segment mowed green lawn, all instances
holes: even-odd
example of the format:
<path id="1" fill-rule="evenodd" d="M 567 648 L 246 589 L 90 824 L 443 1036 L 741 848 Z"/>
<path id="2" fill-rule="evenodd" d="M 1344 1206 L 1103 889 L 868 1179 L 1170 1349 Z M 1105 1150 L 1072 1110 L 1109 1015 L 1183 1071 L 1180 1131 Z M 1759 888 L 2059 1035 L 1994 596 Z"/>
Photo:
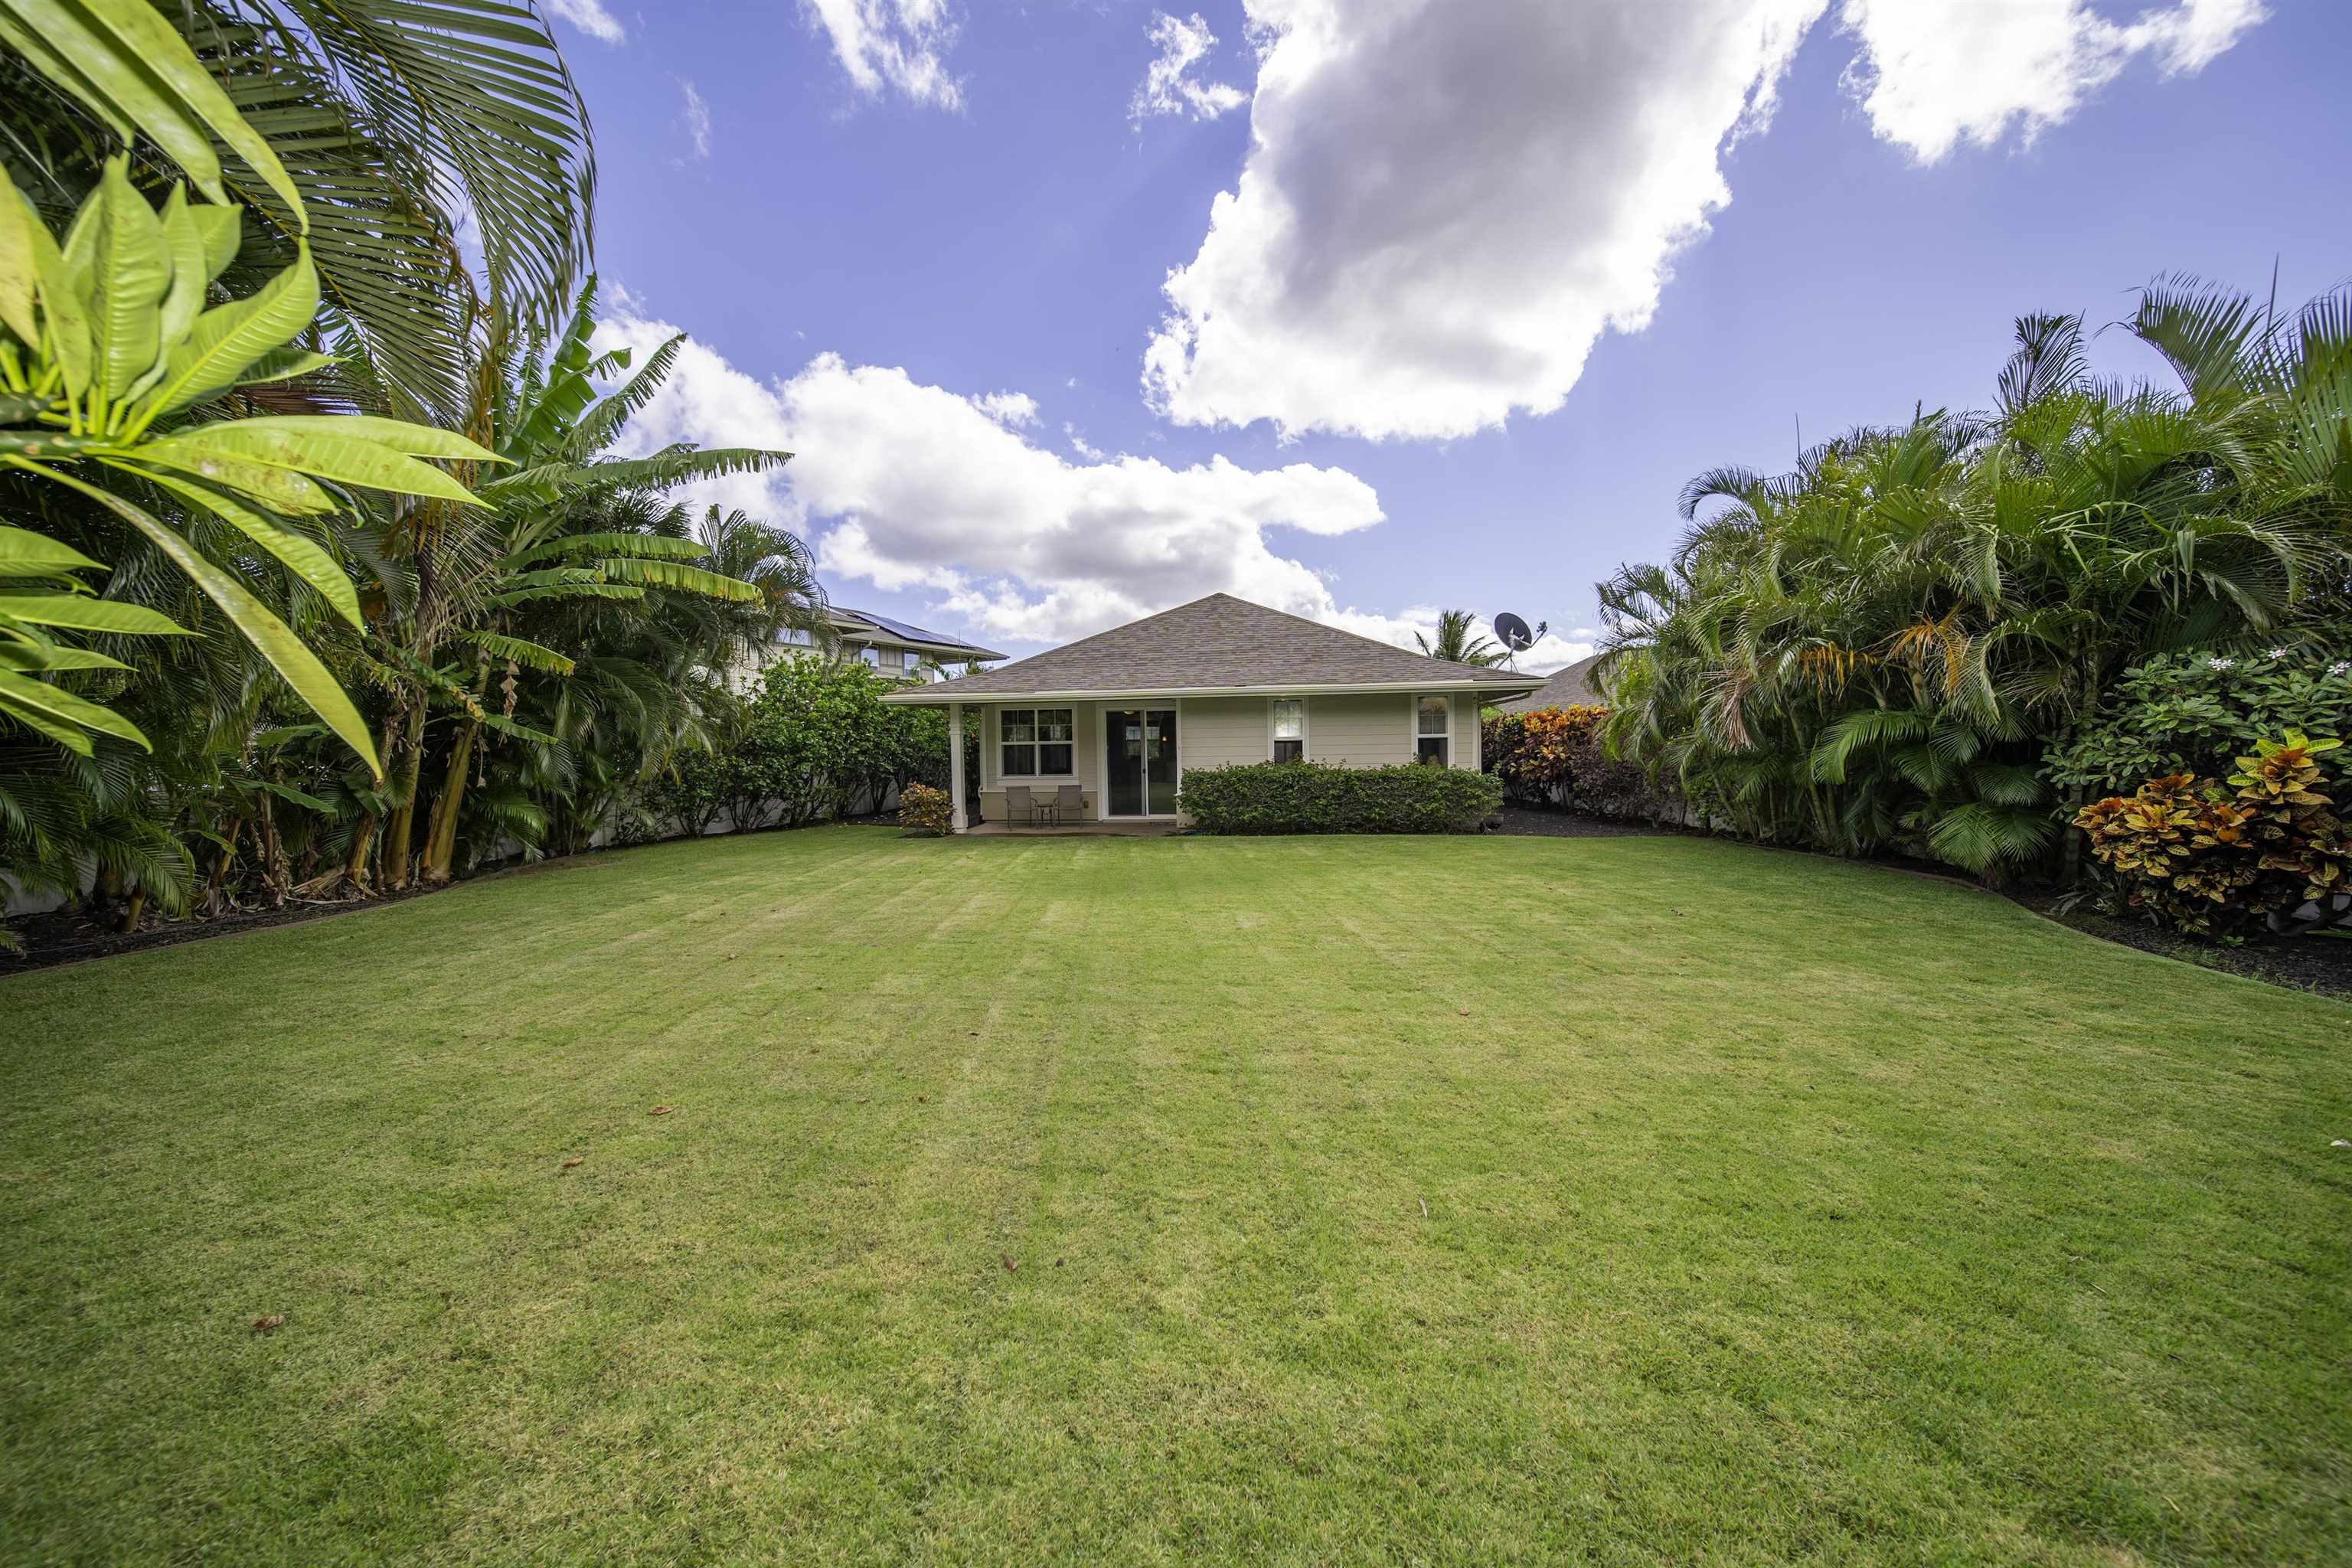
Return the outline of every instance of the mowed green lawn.
<path id="1" fill-rule="evenodd" d="M 2097 943 L 1959 886 L 1815 858 L 1681 839 L 906 840 L 882 829 L 825 829 L 639 850 L 511 875 L 381 910 L 2 981 L 0 1557 L 9 1561 L 907 1562 L 2340 1563 L 2352 1556 L 2352 1009 Z"/>

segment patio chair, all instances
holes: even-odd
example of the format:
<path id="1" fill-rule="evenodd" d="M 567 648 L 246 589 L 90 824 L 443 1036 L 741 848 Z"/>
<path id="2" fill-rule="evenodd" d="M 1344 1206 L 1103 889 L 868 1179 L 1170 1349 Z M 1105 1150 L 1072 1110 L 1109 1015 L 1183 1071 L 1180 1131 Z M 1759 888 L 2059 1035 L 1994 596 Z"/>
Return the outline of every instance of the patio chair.
<path id="1" fill-rule="evenodd" d="M 1055 820 L 1058 823 L 1075 823 L 1082 820 L 1084 801 L 1082 787 L 1073 783 L 1057 786 L 1054 808 Z"/>
<path id="2" fill-rule="evenodd" d="M 1007 785 L 1004 791 L 1006 820 L 1008 826 L 1015 825 L 1034 826 L 1035 813 L 1031 798 L 1031 790 L 1026 786 Z"/>

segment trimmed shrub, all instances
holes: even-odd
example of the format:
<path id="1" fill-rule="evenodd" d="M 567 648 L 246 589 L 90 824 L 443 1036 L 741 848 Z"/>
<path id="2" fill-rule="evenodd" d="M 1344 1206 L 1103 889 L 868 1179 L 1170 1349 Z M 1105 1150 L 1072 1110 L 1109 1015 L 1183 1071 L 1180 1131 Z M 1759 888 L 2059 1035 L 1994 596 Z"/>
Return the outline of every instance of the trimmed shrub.
<path id="1" fill-rule="evenodd" d="M 2109 797 L 2084 807 L 2074 820 L 2089 837 L 2091 852 L 2126 885 L 2129 904 L 2164 924 L 2203 934 L 2262 915 L 2278 928 L 2308 901 L 2330 914 L 2330 900 L 2352 887 L 2352 834 L 2334 814 L 2316 757 L 2342 745 L 2336 740 L 2314 741 L 2291 731 L 2283 741 L 2260 740 L 2254 755 L 2237 758 L 2234 796 L 2211 781 L 2181 773 L 2149 780 L 2129 798 Z"/>
<path id="2" fill-rule="evenodd" d="M 948 792 L 924 784 L 914 783 L 907 784 L 900 792 L 898 819 L 901 826 L 916 835 L 936 837 L 948 835 L 951 826 L 951 801 Z"/>
<path id="3" fill-rule="evenodd" d="M 1202 830 L 1221 834 L 1404 833 L 1475 833 L 1502 803 L 1500 781 L 1483 773 L 1413 763 L 1377 768 L 1354 768 L 1302 762 L 1239 764 L 1184 773 L 1178 805 Z"/>
<path id="4" fill-rule="evenodd" d="M 1482 724 L 1482 754 L 1486 768 L 1503 783 L 1507 797 L 1524 804 L 1599 816 L 1660 822 L 1685 818 L 1680 798 L 1651 780 L 1643 768 L 1608 756 L 1602 730 L 1609 710 L 1603 706 L 1581 705 L 1487 715 Z"/>

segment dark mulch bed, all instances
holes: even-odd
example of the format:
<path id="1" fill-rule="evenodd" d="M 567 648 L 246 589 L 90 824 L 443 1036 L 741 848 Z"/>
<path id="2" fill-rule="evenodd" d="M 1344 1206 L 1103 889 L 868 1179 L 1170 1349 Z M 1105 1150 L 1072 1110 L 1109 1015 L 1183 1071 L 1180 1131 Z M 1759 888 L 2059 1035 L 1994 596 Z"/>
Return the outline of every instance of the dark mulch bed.
<path id="1" fill-rule="evenodd" d="M 1587 837 L 1606 837 L 1656 835 L 1675 830 L 1654 827 L 1647 824 L 1584 816 L 1564 812 L 1507 805 L 1500 811 L 1501 826 L 1496 830 L 1505 835 Z"/>
<path id="2" fill-rule="evenodd" d="M 2011 894 L 2016 902 L 2071 929 L 2147 952 L 2287 988 L 2352 999 L 2352 932 L 2315 932 L 2292 937 L 2249 935 L 2239 946 L 2223 945 L 2209 939 L 2167 931 L 2139 921 L 2115 918 L 2081 906 L 2062 913 L 2053 908 L 2061 896 L 2050 889 L 2029 889 Z"/>
<path id="3" fill-rule="evenodd" d="M 17 973 L 369 910 L 446 889 L 417 887 L 380 896 L 290 902 L 283 907 L 246 910 L 212 917 L 154 921 L 128 935 L 68 909 L 13 918 L 8 923 L 26 949 L 21 954 L 0 951 L 0 977 Z M 483 866 L 448 884 L 457 887 L 486 877 L 531 875 L 596 868 L 610 863 L 610 857 L 641 846 L 608 845 L 593 849 L 532 861 L 514 861 Z M 849 818 L 852 826 L 896 825 L 896 812 Z M 790 831 L 772 826 L 760 832 Z"/>
<path id="4" fill-rule="evenodd" d="M 12 918 L 11 928 L 26 947 L 24 953 L 0 952 L 0 977 L 17 973 L 333 916 L 425 896 L 439 889 L 417 888 L 373 898 L 291 902 L 282 907 L 242 910 L 208 918 L 193 918 L 146 924 L 135 933 L 122 933 L 68 909 Z"/>

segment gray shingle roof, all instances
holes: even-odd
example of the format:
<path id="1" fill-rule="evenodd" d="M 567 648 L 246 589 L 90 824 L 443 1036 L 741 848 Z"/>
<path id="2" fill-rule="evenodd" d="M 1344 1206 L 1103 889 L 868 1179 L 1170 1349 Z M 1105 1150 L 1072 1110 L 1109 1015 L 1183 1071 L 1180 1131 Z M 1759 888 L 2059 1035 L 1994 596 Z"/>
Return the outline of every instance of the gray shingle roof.
<path id="1" fill-rule="evenodd" d="M 901 702 L 932 702 L 1015 695 L 1360 688 L 1392 689 L 1478 687 L 1504 695 L 1533 688 L 1540 678 L 1430 659 L 1377 640 L 1226 595 L 1217 594 L 1021 660 L 885 699 Z"/>
<path id="2" fill-rule="evenodd" d="M 1502 711 L 1530 711 L 1557 707 L 1605 705 L 1605 700 L 1592 684 L 1591 673 L 1601 656 L 1593 655 L 1570 665 L 1554 673 L 1538 690 L 1525 697 L 1503 701 L 1494 705 Z"/>

